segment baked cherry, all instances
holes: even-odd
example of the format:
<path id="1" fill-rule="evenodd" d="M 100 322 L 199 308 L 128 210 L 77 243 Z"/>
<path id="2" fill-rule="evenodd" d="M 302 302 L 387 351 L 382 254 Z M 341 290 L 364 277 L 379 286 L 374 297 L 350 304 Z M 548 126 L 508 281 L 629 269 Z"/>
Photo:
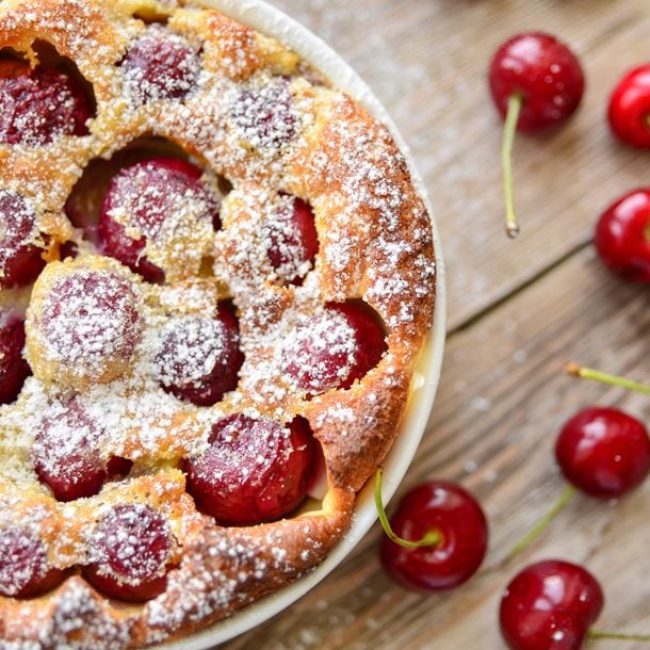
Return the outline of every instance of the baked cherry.
<path id="1" fill-rule="evenodd" d="M 295 197 L 283 196 L 280 208 L 264 226 L 263 234 L 267 247 L 267 254 L 272 266 L 280 277 L 290 283 L 299 284 L 312 266 L 318 250 L 318 237 L 315 225 L 314 215 L 310 205 L 301 199 Z"/>
<path id="2" fill-rule="evenodd" d="M 503 147 L 504 185 L 506 204 L 507 233 L 513 238 L 519 231 L 514 210 L 512 188 L 512 148 L 515 130 L 523 132 L 535 132 L 561 123 L 570 117 L 579 106 L 584 92 L 585 82 L 584 75 L 578 58 L 568 47 L 553 36 L 540 32 L 527 32 L 515 36 L 501 45 L 493 57 L 489 69 L 489 85 L 494 102 L 505 121 Z"/>
<path id="3" fill-rule="evenodd" d="M 60 583 L 63 578 L 63 572 L 51 566 L 48 561 L 46 549 L 41 539 L 27 527 L 2 527 L 0 531 L 0 595 L 8 597 L 21 598 L 27 598 L 39 595 L 52 589 Z"/>
<path id="4" fill-rule="evenodd" d="M 209 441 L 210 447 L 202 455 L 184 461 L 184 468 L 187 473 L 187 488 L 201 510 L 211 515 L 224 525 L 251 525 L 278 519 L 294 511 L 304 500 L 308 488 L 313 457 L 313 439 L 308 423 L 298 417 L 286 427 L 274 421 L 237 414 L 221 420 L 214 425 Z"/>
<path id="5" fill-rule="evenodd" d="M 49 487 L 58 501 L 66 502 L 97 494 L 107 479 L 114 476 L 122 476 L 128 474 L 132 464 L 129 460 L 113 456 L 107 460 L 102 458 L 100 451 L 101 440 L 106 435 L 97 421 L 90 417 L 77 400 L 72 400 L 52 406 L 52 411 L 44 417 L 37 431 L 32 452 L 34 468 L 40 480 Z"/>
<path id="6" fill-rule="evenodd" d="M 13 145 L 22 144 L 30 146 L 47 145 L 60 136 L 73 135 L 82 136 L 88 134 L 87 121 L 94 116 L 91 102 L 82 85 L 67 73 L 53 69 L 39 67 L 32 69 L 25 62 L 5 60 L 0 62 L 0 142 Z"/>
<path id="7" fill-rule="evenodd" d="M 294 335 L 287 340 L 282 352 L 285 375 L 299 388 L 311 395 L 318 394 L 334 388 L 349 388 L 355 380 L 359 380 L 377 365 L 387 348 L 384 332 L 375 314 L 362 304 L 351 302 L 329 305 L 319 314 L 306 319 L 299 324 Z"/>
<path id="8" fill-rule="evenodd" d="M 36 227 L 36 215 L 30 202 L 20 195 L 10 190 L 0 189 L 0 287 L 8 288 L 28 285 L 34 281 L 45 266 L 45 262 L 42 256 L 43 249 L 34 242 L 40 236 Z"/>
<path id="9" fill-rule="evenodd" d="M 499 619 L 502 635 L 510 650 L 579 650 L 587 639 L 591 625 L 597 620 L 604 606 L 604 596 L 598 581 L 585 569 L 574 564 L 558 560 L 546 560 L 527 567 L 514 578 L 502 596 Z"/>
<path id="10" fill-rule="evenodd" d="M 151 25 L 146 31 L 130 48 L 121 64 L 125 72 L 126 85 L 130 93 L 140 101 L 145 103 L 153 100 L 172 99 L 183 99 L 197 87 L 201 66 L 199 55 L 182 37 L 159 25 Z"/>
<path id="11" fill-rule="evenodd" d="M 557 440 L 555 450 L 557 461 L 565 478 L 580 491 L 597 498 L 618 498 L 638 487 L 647 477 L 650 470 L 650 439 L 644 425 L 636 419 L 617 409 L 595 407 L 582 410 L 565 424 Z"/>
<path id="12" fill-rule="evenodd" d="M 79 248 L 76 242 L 69 240 L 60 245 L 59 250 L 59 256 L 60 260 L 71 259 L 77 259 L 79 252 Z"/>
<path id="13" fill-rule="evenodd" d="M 380 554 L 383 565 L 388 573 L 396 582 L 409 589 L 432 591 L 441 591 L 459 586 L 473 576 L 481 565 L 486 554 L 488 538 L 488 527 L 486 518 L 478 502 L 465 490 L 458 485 L 441 481 L 431 481 L 417 486 L 407 493 L 389 523 L 383 508 L 381 493 L 381 470 L 376 479 L 375 498 L 382 525 L 387 534 L 381 541 Z"/>
<path id="14" fill-rule="evenodd" d="M 110 270 L 93 270 L 81 268 L 64 276 L 52 286 L 44 301 L 42 315 L 38 323 L 50 354 L 61 365 L 63 373 L 79 377 L 90 377 L 106 381 L 120 373 L 131 357 L 139 338 L 141 326 L 136 295 L 129 281 L 117 273 Z"/>
<path id="15" fill-rule="evenodd" d="M 174 541 L 168 523 L 161 514 L 146 504 L 122 504 L 113 507 L 99 522 L 93 534 L 89 555 L 91 563 L 83 569 L 84 578 L 99 591 L 113 598 L 130 602 L 144 602 L 160 595 L 166 588 L 168 570 L 173 567 L 172 556 L 174 548 Z"/>
<path id="16" fill-rule="evenodd" d="M 156 358 L 159 376 L 163 388 L 181 399 L 185 399 L 199 406 L 210 406 L 221 400 L 224 394 L 236 388 L 238 381 L 238 373 L 243 361 L 243 355 L 240 350 L 238 322 L 233 310 L 227 303 L 221 303 L 215 316 L 205 315 L 189 315 L 171 318 L 161 330 L 161 349 Z"/>
<path id="17" fill-rule="evenodd" d="M 198 167 L 180 158 L 158 157 L 136 163 L 121 170 L 111 182 L 101 208 L 97 230 L 100 248 L 106 254 L 117 259 L 150 282 L 163 282 L 165 278 L 164 271 L 150 261 L 143 253 L 148 240 L 155 240 L 164 230 L 174 228 L 180 215 L 191 213 L 192 218 L 206 219 L 217 228 L 219 227 L 219 201 L 200 180 L 204 172 Z M 140 236 L 135 239 L 128 229 L 136 229 Z M 185 228 L 191 225 L 182 223 Z"/>
<path id="18" fill-rule="evenodd" d="M 12 403 L 18 396 L 25 380 L 31 373 L 29 366 L 23 357 L 23 350 L 25 343 L 25 332 L 23 319 L 13 312 L 5 308 L 0 308 L 0 404 Z"/>
<path id="19" fill-rule="evenodd" d="M 608 120 L 613 133 L 622 141 L 635 147 L 646 148 L 650 147 L 650 64 L 644 64 L 629 71 L 620 79 L 610 98 L 608 112 Z"/>
<path id="20" fill-rule="evenodd" d="M 631 281 L 642 283 L 650 283 L 650 188 L 639 188 L 624 195 L 615 202 L 603 213 L 598 222 L 595 233 L 595 245 L 601 259 L 606 266 Z"/>
<path id="21" fill-rule="evenodd" d="M 247 143 L 257 149 L 276 151 L 291 141 L 297 135 L 297 120 L 293 107 L 293 100 L 288 79 L 279 79 L 271 83 L 260 87 L 244 89 L 236 98 L 230 108 L 230 114 L 239 132 Z"/>

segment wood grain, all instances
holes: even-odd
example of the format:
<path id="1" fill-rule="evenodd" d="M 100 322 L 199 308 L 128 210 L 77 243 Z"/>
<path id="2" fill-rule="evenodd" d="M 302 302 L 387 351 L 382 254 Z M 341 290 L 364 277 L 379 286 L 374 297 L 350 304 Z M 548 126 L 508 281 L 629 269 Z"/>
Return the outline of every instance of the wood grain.
<path id="1" fill-rule="evenodd" d="M 618 505 L 577 499 L 536 546 L 511 565 L 503 565 L 508 549 L 550 505 L 563 489 L 550 453 L 560 424 L 579 408 L 594 403 L 621 405 L 641 418 L 650 416 L 650 402 L 645 398 L 564 377 L 561 366 L 568 359 L 649 380 L 650 295 L 646 289 L 626 285 L 602 269 L 589 243 L 596 215 L 620 193 L 648 182 L 649 154 L 623 148 L 612 141 L 603 118 L 608 93 L 621 71 L 647 58 L 650 6 L 643 0 L 356 0 L 276 0 L 272 3 L 297 17 L 335 46 L 365 77 L 384 101 L 412 147 L 435 204 L 447 261 L 450 299 L 450 334 L 440 392 L 424 440 L 401 491 L 431 476 L 460 481 L 483 501 L 491 523 L 491 550 L 483 573 L 461 590 L 441 596 L 422 596 L 405 592 L 385 578 L 377 559 L 378 527 L 333 574 L 298 603 L 268 623 L 222 647 L 226 650 L 394 650 L 487 650 L 503 648 L 496 622 L 499 593 L 511 576 L 529 560 L 557 556 L 585 563 L 602 581 L 608 597 L 601 628 L 650 633 L 650 484 Z M 519 138 L 516 147 L 517 200 L 524 233 L 516 244 L 502 236 L 498 122 L 485 89 L 485 70 L 495 45 L 515 32 L 530 28 L 552 31 L 573 44 L 585 63 L 589 86 L 584 105 L 566 129 L 540 138 Z M 593 648 L 645 648 L 643 644 L 599 642 Z"/>

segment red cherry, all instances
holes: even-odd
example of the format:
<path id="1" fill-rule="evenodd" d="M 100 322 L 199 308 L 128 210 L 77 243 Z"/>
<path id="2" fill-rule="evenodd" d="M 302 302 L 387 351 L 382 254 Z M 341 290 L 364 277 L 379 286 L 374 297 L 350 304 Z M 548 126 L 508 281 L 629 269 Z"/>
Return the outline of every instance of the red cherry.
<path id="1" fill-rule="evenodd" d="M 236 388 L 238 381 L 238 373 L 244 359 L 239 347 L 239 329 L 236 316 L 230 307 L 223 303 L 219 307 L 215 318 L 208 315 L 189 315 L 170 319 L 163 328 L 161 336 L 161 350 L 156 358 L 160 380 L 164 389 L 179 397 L 200 406 L 210 406 L 221 400 L 224 394 Z"/>
<path id="2" fill-rule="evenodd" d="M 534 132 L 561 123 L 570 117 L 578 107 L 583 96 L 585 83 L 584 76 L 579 60 L 568 47 L 552 36 L 541 32 L 521 33 L 502 44 L 492 58 L 489 70 L 489 84 L 493 99 L 505 122 L 502 153 L 507 230 L 509 237 L 516 237 L 519 231 L 515 213 L 512 185 L 512 151 L 515 131 Z"/>
<path id="3" fill-rule="evenodd" d="M 557 461 L 566 479 L 581 491 L 598 498 L 618 498 L 631 491 L 644 481 L 650 471 L 650 439 L 647 431 L 641 422 L 617 409 L 593 407 L 579 412 L 565 424 L 557 440 L 555 451 Z"/>
<path id="4" fill-rule="evenodd" d="M 311 206 L 299 198 L 285 196 L 287 200 L 276 213 L 273 220 L 265 224 L 264 231 L 264 237 L 267 242 L 267 253 L 272 266 L 280 277 L 292 284 L 299 284 L 312 266 L 318 250 L 318 237 L 315 225 L 314 216 Z"/>
<path id="5" fill-rule="evenodd" d="M 505 118 L 508 108 L 508 99 L 514 95 L 520 95 L 522 99 L 521 112 L 516 126 L 520 131 L 531 132 L 551 126 L 566 120 L 577 108 L 583 96 L 585 83 L 584 76 L 579 60 L 571 50 L 553 36 L 540 32 L 529 32 L 514 36 L 499 47 L 490 64 L 489 83 L 493 98 L 501 115 Z"/>
<path id="6" fill-rule="evenodd" d="M 519 573 L 512 581 L 502 596 L 500 611 L 500 624 L 503 637 L 511 650 L 578 650 L 583 647 L 590 627 L 600 615 L 604 604 L 603 592 L 598 582 L 588 571 L 571 563 L 555 560 L 548 560 L 531 565 Z"/>
<path id="7" fill-rule="evenodd" d="M 59 256 L 61 260 L 70 259 L 74 259 L 78 258 L 79 248 L 75 241 L 69 240 L 61 245 L 59 249 Z"/>
<path id="8" fill-rule="evenodd" d="M 0 66 L 0 142 L 8 144 L 24 144 L 30 146 L 47 145 L 62 135 L 75 135 L 80 136 L 88 134 L 87 121 L 94 116 L 91 103 L 82 85 L 64 72 L 40 67 L 32 69 L 25 63 L 17 61 L 1 61 Z"/>
<path id="9" fill-rule="evenodd" d="M 608 115 L 609 124 L 614 134 L 622 141 L 632 146 L 644 148 L 650 147 L 650 64 L 645 64 L 627 72 L 620 80 L 612 93 L 609 104 Z"/>
<path id="10" fill-rule="evenodd" d="M 274 150 L 278 149 L 290 142 L 297 135 L 297 120 L 293 105 L 293 100 L 288 79 L 278 79 L 272 83 L 256 88 L 246 88 L 236 98 L 230 108 L 230 114 L 237 128 L 247 142 L 257 149 Z"/>
<path id="11" fill-rule="evenodd" d="M 63 572 L 50 566 L 48 561 L 45 547 L 41 539 L 27 528 L 12 528 L 0 528 L 0 595 L 8 597 L 21 598 L 27 598 L 39 595 L 54 588 L 63 578 Z"/>
<path id="12" fill-rule="evenodd" d="M 115 506 L 102 518 L 93 534 L 90 552 L 91 565 L 84 567 L 83 574 L 87 581 L 97 589 L 110 597 L 130 602 L 142 602 L 152 599 L 165 591 L 167 571 L 172 568 L 171 559 L 173 539 L 167 522 L 159 512 L 144 504 L 124 504 Z"/>
<path id="13" fill-rule="evenodd" d="M 410 541 L 422 540 L 427 534 L 434 534 L 438 540 L 433 543 L 415 548 L 406 548 L 385 536 L 381 543 L 381 560 L 389 575 L 400 584 L 409 589 L 432 591 L 451 589 L 464 583 L 476 572 L 482 563 L 486 553 L 488 537 L 488 525 L 483 511 L 473 496 L 459 486 L 446 482 L 432 481 L 417 486 L 405 495 L 390 523 L 395 536 Z"/>
<path id="14" fill-rule="evenodd" d="M 132 462 L 124 458 L 112 457 L 108 462 L 100 457 L 100 443 L 105 434 L 99 423 L 89 416 L 77 400 L 71 400 L 67 402 L 52 406 L 52 413 L 47 415 L 42 421 L 36 435 L 32 453 L 35 470 L 42 482 L 49 486 L 58 501 L 66 502 L 98 494 L 108 476 L 129 474 Z"/>
<path id="15" fill-rule="evenodd" d="M 213 425 L 209 449 L 200 456 L 185 461 L 184 466 L 187 473 L 187 489 L 202 510 L 213 516 L 223 525 L 250 525 L 278 519 L 295 510 L 306 496 L 313 456 L 313 439 L 308 423 L 298 417 L 287 428 L 271 420 L 254 418 L 239 414 L 225 418 Z"/>
<path id="16" fill-rule="evenodd" d="M 150 282 L 163 283 L 165 276 L 163 270 L 149 261 L 143 254 L 147 239 L 155 239 L 166 221 L 171 221 L 176 215 L 180 206 L 191 201 L 197 202 L 198 207 L 197 214 L 202 213 L 215 227 L 219 227 L 219 202 L 200 181 L 204 171 L 183 159 L 159 157 L 139 162 L 124 168 L 113 178 L 105 197 L 101 208 L 97 230 L 100 246 L 104 253 L 119 260 Z M 113 217 L 119 213 L 129 226 L 137 228 L 143 236 L 138 239 L 133 239 L 122 224 Z"/>
<path id="17" fill-rule="evenodd" d="M 605 265 L 629 280 L 641 283 L 650 283 L 650 188 L 640 188 L 621 197 L 602 214 L 597 225 L 595 233 L 595 245 L 602 260 Z"/>
<path id="18" fill-rule="evenodd" d="M 35 225 L 36 217 L 33 207 L 24 197 L 10 190 L 0 189 L 0 287 L 8 288 L 28 285 L 34 281 L 45 266 L 45 262 L 42 257 L 43 249 L 32 242 L 39 235 Z"/>
<path id="19" fill-rule="evenodd" d="M 349 388 L 355 380 L 361 379 L 376 366 L 387 349 L 384 332 L 376 316 L 365 306 L 355 303 L 329 304 L 322 313 L 306 320 L 299 325 L 294 336 L 287 340 L 283 353 L 285 373 L 298 387 L 312 395 L 336 388 Z"/>
<path id="20" fill-rule="evenodd" d="M 108 270 L 98 271 L 81 269 L 64 277 L 54 285 L 46 298 L 40 323 L 51 354 L 71 371 L 92 376 L 101 371 L 111 362 L 122 362 L 131 358 L 140 335 L 140 321 L 136 296 L 129 282 L 118 274 Z"/>
<path id="21" fill-rule="evenodd" d="M 199 55 L 182 37 L 158 25 L 152 25 L 130 48 L 122 63 L 125 73 L 127 89 L 141 102 L 164 99 L 183 99 L 196 88 L 201 68 Z"/>
<path id="22" fill-rule="evenodd" d="M 22 356 L 25 340 L 24 320 L 8 309 L 0 308 L 0 404 L 12 403 L 18 396 L 25 380 L 31 373 L 29 366 Z"/>

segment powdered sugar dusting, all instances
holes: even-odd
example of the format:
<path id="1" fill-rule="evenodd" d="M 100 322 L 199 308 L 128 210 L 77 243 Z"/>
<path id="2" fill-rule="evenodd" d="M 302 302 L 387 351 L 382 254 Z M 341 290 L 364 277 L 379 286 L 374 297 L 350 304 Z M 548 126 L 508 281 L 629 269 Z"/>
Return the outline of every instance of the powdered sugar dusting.
<path id="1" fill-rule="evenodd" d="M 7 262 L 12 259 L 20 248 L 33 243 L 38 234 L 34 205 L 29 200 L 10 190 L 0 189 L 0 277 L 4 276 Z"/>
<path id="2" fill-rule="evenodd" d="M 45 547 L 36 534 L 27 528 L 11 528 L 7 529 L 0 529 L 0 595 L 11 596 L 17 595 L 33 581 L 41 579 L 47 571 L 47 559 Z"/>
<path id="3" fill-rule="evenodd" d="M 232 100 L 230 110 L 231 115 L 244 140 L 252 147 L 263 149 L 276 149 L 282 146 L 286 146 L 296 135 L 296 116 L 288 83 L 284 79 L 263 86 L 247 88 L 236 93 Z"/>
<path id="4" fill-rule="evenodd" d="M 165 271 L 165 285 L 149 285 L 116 262 L 102 257 L 75 232 L 81 256 L 64 264 L 49 264 L 35 288 L 28 321 L 28 355 L 36 376 L 27 380 L 17 403 L 0 407 L 0 503 L 11 526 L 24 521 L 37 532 L 48 559 L 58 568 L 96 564 L 104 574 L 130 581 L 167 572 L 167 589 L 139 610 L 120 610 L 93 593 L 80 577 L 70 577 L 48 600 L 48 613 L 27 601 L 1 616 L 7 647 L 122 648 L 161 641 L 185 627 L 218 619 L 297 578 L 321 561 L 347 528 L 352 508 L 350 460 L 361 450 L 370 469 L 386 451 L 372 441 L 393 439 L 413 361 L 431 319 L 434 270 L 428 217 L 411 185 L 406 166 L 387 130 L 344 94 L 322 83 L 322 77 L 274 42 L 182 3 L 164 2 L 172 17 L 166 25 L 146 25 L 120 14 L 124 4 L 105 6 L 106 0 L 48 0 L 42 12 L 36 0 L 24 0 L 19 13 L 0 10 L 0 36 L 35 26 L 38 34 L 49 34 L 60 53 L 73 58 L 97 92 L 97 115 L 86 138 L 57 138 L 42 153 L 21 145 L 7 149 L 6 186 L 23 191 L 34 214 L 28 237 L 53 249 L 72 232 L 60 216 L 64 200 L 85 165 L 95 156 L 112 157 L 137 136 L 152 134 L 178 142 L 194 163 L 230 180 L 232 190 L 221 204 L 221 228 L 213 219 L 214 207 L 204 194 L 184 189 L 166 206 L 163 220 L 147 220 L 146 207 L 161 201 L 162 191 L 147 175 L 134 175 L 123 188 L 125 201 L 110 213 L 133 237 L 146 237 L 144 256 Z M 328 508 L 249 528 L 222 528 L 201 513 L 184 489 L 185 475 L 177 469 L 182 459 L 199 459 L 213 446 L 214 424 L 236 415 L 274 424 L 273 428 L 256 427 L 249 445 L 230 445 L 236 432 L 226 431 L 217 451 L 242 481 L 263 476 L 291 452 L 289 423 L 306 414 L 324 446 L 329 480 Z M 116 455 L 134 462 L 129 478 L 107 479 L 98 494 L 64 504 L 55 500 L 32 466 L 45 422 L 54 448 L 45 463 L 53 474 L 88 445 L 103 463 Z M 224 332 L 214 310 L 227 297 L 236 307 L 245 359 L 237 385 L 212 407 L 199 407 L 164 390 L 175 383 L 198 384 L 224 351 Z M 384 321 L 389 350 L 350 392 L 337 388 L 354 363 L 359 346 L 353 326 L 329 303 L 365 299 Z M 320 248 L 313 262 L 292 229 L 292 210 L 298 198 L 313 207 Z M 138 526 L 142 520 L 159 522 L 169 546 L 163 553 L 151 552 L 156 536 Z M 177 341 L 175 358 L 160 354 L 169 335 Z M 64 415 L 71 399 L 84 417 Z M 124 520 L 114 513 L 120 506 L 134 509 Z M 42 359 L 62 372 L 44 371 Z M 280 263 L 273 262 L 272 247 L 279 248 Z"/>
<path id="5" fill-rule="evenodd" d="M 201 70 L 200 60 L 196 52 L 183 38 L 161 26 L 154 24 L 147 29 L 146 33 L 133 44 L 122 63 L 125 73 L 125 84 L 128 92 L 140 102 L 154 101 L 164 99 L 183 98 L 196 87 Z"/>
<path id="6" fill-rule="evenodd" d="M 85 375 L 98 375 L 112 360 L 130 358 L 139 334 L 138 307 L 133 289 L 125 280 L 108 271 L 89 271 L 81 270 L 63 279 L 53 287 L 43 306 L 41 318 L 43 333 L 42 339 L 45 352 L 50 359 L 64 363 L 66 367 Z"/>
<path id="7" fill-rule="evenodd" d="M 168 386 L 193 384 L 198 386 L 199 382 L 213 371 L 224 351 L 224 338 L 226 334 L 221 322 L 210 316 L 184 316 L 168 320 L 162 331 L 161 336 L 163 342 L 161 351 L 157 358 L 162 384 Z"/>

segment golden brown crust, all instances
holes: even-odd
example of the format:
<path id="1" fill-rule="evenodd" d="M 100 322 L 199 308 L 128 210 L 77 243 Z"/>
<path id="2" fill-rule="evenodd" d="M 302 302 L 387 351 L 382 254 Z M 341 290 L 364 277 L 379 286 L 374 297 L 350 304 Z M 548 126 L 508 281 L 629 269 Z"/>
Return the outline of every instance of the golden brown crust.
<path id="1" fill-rule="evenodd" d="M 0 47 L 11 47 L 34 60 L 33 39 L 45 40 L 75 62 L 94 90 L 98 110 L 87 137 L 64 136 L 41 148 L 0 145 L 0 187 L 19 191 L 34 203 L 40 232 L 45 233 L 49 265 L 36 286 L 29 310 L 27 355 L 35 371 L 16 404 L 0 407 L 0 508 L 8 521 L 34 520 L 53 566 L 72 572 L 54 592 L 29 601 L 0 597 L 0 647 L 7 650 L 66 647 L 108 649 L 134 648 L 189 634 L 284 586 L 318 565 L 344 535 L 353 513 L 355 495 L 387 455 L 406 407 L 414 365 L 432 323 L 435 297 L 435 267 L 430 218 L 411 181 L 407 166 L 388 130 L 349 96 L 320 84 L 298 56 L 274 40 L 215 11 L 195 8 L 191 3 L 149 0 L 5 0 L 0 6 Z M 63 211 L 64 202 L 93 159 L 109 159 L 139 137 L 152 135 L 167 138 L 234 186 L 221 205 L 222 230 L 204 236 L 201 256 L 215 261 L 212 272 L 201 278 L 163 255 L 156 258 L 170 275 L 171 285 L 147 285 L 121 266 L 119 271 L 137 290 L 144 330 L 172 314 L 200 313 L 220 298 L 231 297 L 238 308 L 245 360 L 238 388 L 209 410 L 186 405 L 145 383 L 136 371 L 147 346 L 138 344 L 130 370 L 113 366 L 92 377 L 71 375 L 50 359 L 33 330 L 51 282 L 85 267 L 120 267 L 99 257 L 73 230 Z M 307 418 L 325 453 L 328 489 L 325 499 L 290 519 L 245 528 L 224 528 L 197 512 L 178 467 L 180 459 L 206 445 L 206 422 L 245 410 L 288 422 L 298 414 Z M 106 409 L 121 405 L 109 453 L 125 456 L 136 462 L 129 480 L 108 482 L 97 496 L 59 504 L 34 476 L 30 458 L 35 414 L 59 391 L 72 387 L 84 391 L 80 398 Z M 85 538 L 106 505 L 125 501 L 149 504 L 165 514 L 178 542 L 179 566 L 170 572 L 166 592 L 143 606 L 125 606 L 102 598 L 74 571 L 87 560 Z M 326 303 L 361 298 L 376 311 L 386 324 L 388 351 L 377 366 L 348 390 L 332 390 L 310 400 L 284 377 L 278 367 L 278 344 L 291 334 L 299 317 L 317 312 Z M 138 17 L 161 19 L 202 53 L 203 70 L 198 89 L 183 101 L 153 101 L 141 107 L 133 103 L 119 64 L 130 44 L 148 29 Z M 256 241 L 268 212 L 280 199 L 279 191 L 307 199 L 314 208 L 320 245 L 316 266 L 300 288 L 280 282 Z M 290 144 L 259 140 L 232 113 L 240 93 L 261 90 L 289 106 L 294 132 Z M 59 245 L 73 236 L 82 246 L 77 262 L 57 263 Z M 26 293 L 1 291 L 2 304 L 28 301 Z"/>

